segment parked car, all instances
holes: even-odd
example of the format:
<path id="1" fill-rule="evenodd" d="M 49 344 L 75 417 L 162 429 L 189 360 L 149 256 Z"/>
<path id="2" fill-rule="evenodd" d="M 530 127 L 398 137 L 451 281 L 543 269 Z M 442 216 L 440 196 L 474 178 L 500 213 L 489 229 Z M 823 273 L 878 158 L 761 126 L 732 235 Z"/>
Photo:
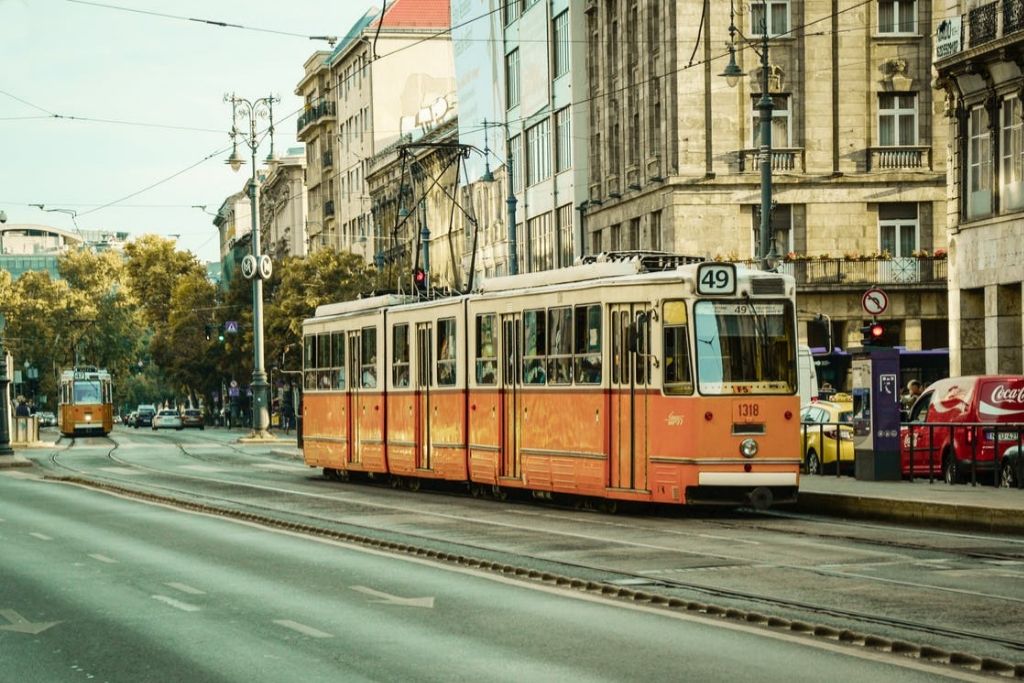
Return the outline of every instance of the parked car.
<path id="1" fill-rule="evenodd" d="M 56 426 L 57 422 L 56 416 L 53 412 L 45 411 L 36 412 L 37 422 L 40 427 L 49 427 Z"/>
<path id="2" fill-rule="evenodd" d="M 991 375 L 956 377 L 941 380 L 928 387 L 914 403 L 907 423 L 902 424 L 900 440 L 902 474 L 909 474 L 912 461 L 915 476 L 922 476 L 931 471 L 941 474 L 947 483 L 960 483 L 968 476 L 973 464 L 977 472 L 997 477 L 1005 455 L 1011 447 L 1024 445 L 1024 375 Z"/>
<path id="3" fill-rule="evenodd" d="M 838 458 L 841 469 L 853 468 L 854 455 L 852 419 L 853 415 L 852 398 L 838 393 L 833 401 L 815 401 L 801 409 L 801 419 L 803 435 L 803 468 L 807 474 L 820 474 L 831 465 L 833 469 Z"/>
<path id="4" fill-rule="evenodd" d="M 1000 486 L 1007 488 L 1020 488 L 1024 489 L 1024 446 L 1016 445 L 1007 449 L 1003 454 L 1000 465 L 999 480 Z"/>
<path id="5" fill-rule="evenodd" d="M 183 427 L 198 428 L 201 430 L 205 429 L 204 418 L 201 410 L 197 409 L 186 409 L 182 415 L 182 421 Z"/>
<path id="6" fill-rule="evenodd" d="M 181 416 L 175 409 L 165 409 L 158 412 L 152 419 L 152 430 L 172 428 L 176 430 L 184 429 Z"/>
<path id="7" fill-rule="evenodd" d="M 157 412 L 156 407 L 151 404 L 140 404 L 137 409 L 136 413 L 135 428 L 152 426 L 154 418 Z"/>

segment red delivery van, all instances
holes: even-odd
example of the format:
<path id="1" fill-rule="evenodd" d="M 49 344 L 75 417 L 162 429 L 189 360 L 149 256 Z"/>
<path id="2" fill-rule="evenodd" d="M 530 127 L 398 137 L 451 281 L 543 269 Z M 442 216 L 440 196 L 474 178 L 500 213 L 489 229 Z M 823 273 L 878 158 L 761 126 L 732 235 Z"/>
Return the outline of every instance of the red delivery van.
<path id="1" fill-rule="evenodd" d="M 937 381 L 925 390 L 911 408 L 909 420 L 901 425 L 901 468 L 904 475 L 909 475 L 912 461 L 914 476 L 927 476 L 930 466 L 936 474 L 941 473 L 947 483 L 959 483 L 969 476 L 973 460 L 978 473 L 997 473 L 1004 452 L 1012 446 L 1019 446 L 1024 436 L 1024 375 L 989 375 L 956 377 Z"/>

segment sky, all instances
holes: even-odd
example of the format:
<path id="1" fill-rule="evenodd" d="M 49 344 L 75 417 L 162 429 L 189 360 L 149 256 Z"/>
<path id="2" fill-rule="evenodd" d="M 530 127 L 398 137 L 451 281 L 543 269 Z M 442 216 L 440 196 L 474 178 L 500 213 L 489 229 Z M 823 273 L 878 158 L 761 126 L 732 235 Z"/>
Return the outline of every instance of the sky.
<path id="1" fill-rule="evenodd" d="M 73 217 L 67 212 L 44 212 L 31 204 L 76 211 L 79 228 L 175 236 L 179 249 L 191 251 L 204 261 L 219 261 L 217 230 L 212 217 L 226 197 L 242 189 L 252 170 L 249 163 L 236 173 L 223 163 L 230 153 L 231 111 L 223 96 L 231 92 L 251 100 L 273 94 L 282 98 L 274 107 L 276 153 L 295 145 L 296 120 L 303 102 L 293 94 L 307 60 L 316 50 L 330 49 L 325 41 L 308 39 L 316 34 L 342 36 L 373 3 L 368 0 L 174 0 L 0 0 L 0 150 L 0 209 L 6 213 L 8 225 L 31 222 L 74 231 Z M 224 27 L 154 15 L 147 12 L 225 22 L 251 28 L 302 34 L 298 36 Z M 53 114 L 140 124 L 132 125 L 55 118 Z M 264 139 L 257 160 L 267 157 L 270 142 Z M 239 152 L 249 159 L 249 148 L 242 146 Z"/>

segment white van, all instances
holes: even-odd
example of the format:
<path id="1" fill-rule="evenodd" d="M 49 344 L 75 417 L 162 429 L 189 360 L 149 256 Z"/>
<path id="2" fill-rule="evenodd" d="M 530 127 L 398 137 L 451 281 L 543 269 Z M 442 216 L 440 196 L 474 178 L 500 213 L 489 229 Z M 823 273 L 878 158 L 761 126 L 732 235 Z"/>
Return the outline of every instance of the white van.
<path id="1" fill-rule="evenodd" d="M 798 377 L 798 385 L 801 407 L 808 404 L 819 395 L 819 388 L 815 362 L 808 345 L 800 345 L 798 348 L 797 363 Z"/>

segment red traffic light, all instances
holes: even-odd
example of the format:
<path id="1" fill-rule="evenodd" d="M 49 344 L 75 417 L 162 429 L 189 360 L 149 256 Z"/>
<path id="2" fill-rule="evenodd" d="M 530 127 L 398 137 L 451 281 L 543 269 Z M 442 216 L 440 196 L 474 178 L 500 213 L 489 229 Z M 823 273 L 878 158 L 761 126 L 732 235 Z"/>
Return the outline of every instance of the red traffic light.
<path id="1" fill-rule="evenodd" d="M 413 275 L 413 281 L 416 288 L 421 290 L 426 289 L 427 283 L 427 273 L 421 268 L 415 268 Z"/>
<path id="2" fill-rule="evenodd" d="M 875 339 L 879 339 L 884 333 L 884 326 L 880 323 L 875 323 L 870 326 L 869 333 L 871 337 Z"/>

